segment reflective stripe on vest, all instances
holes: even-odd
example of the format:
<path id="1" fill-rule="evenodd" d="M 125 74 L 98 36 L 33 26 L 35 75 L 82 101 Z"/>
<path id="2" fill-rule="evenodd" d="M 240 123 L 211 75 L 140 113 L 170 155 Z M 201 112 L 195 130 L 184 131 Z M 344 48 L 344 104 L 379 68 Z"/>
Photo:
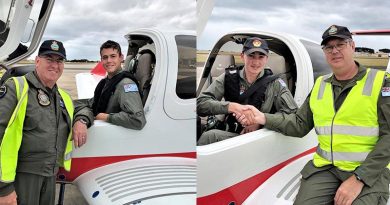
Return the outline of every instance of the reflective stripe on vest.
<path id="1" fill-rule="evenodd" d="M 367 69 L 365 76 L 360 80 L 356 82 L 356 85 L 352 88 L 337 112 L 335 112 L 332 85 L 325 81 L 330 75 L 320 77 L 317 79 L 312 91 L 310 101 L 310 107 L 313 113 L 315 129 L 318 136 L 319 144 L 317 151 L 314 156 L 313 162 L 318 168 L 330 164 L 332 164 L 342 170 L 351 171 L 361 164 L 376 144 L 379 134 L 379 128 L 377 114 L 377 101 L 381 90 L 385 72 L 371 69 Z"/>
<path id="2" fill-rule="evenodd" d="M 26 113 L 28 100 L 28 92 L 29 86 L 25 77 L 14 77 L 12 78 L 15 84 L 17 98 L 18 102 L 5 130 L 4 134 L 3 139 L 0 146 L 0 181 L 5 182 L 12 182 L 15 180 L 16 170 L 18 159 L 18 152 L 22 141 L 23 133 L 24 121 Z M 72 101 L 69 95 L 60 89 L 59 88 L 59 92 L 64 101 L 65 106 L 68 113 L 71 119 L 70 132 L 68 136 L 67 145 L 65 151 L 64 156 L 70 156 L 73 146 L 71 140 L 71 128 L 74 110 Z M 64 161 L 63 164 L 64 168 L 69 171 L 70 169 L 71 162 L 70 158 Z"/>
<path id="3" fill-rule="evenodd" d="M 58 88 L 60 94 L 64 102 L 65 107 L 69 116 L 71 121 L 69 134 L 68 137 L 66 147 L 64 154 L 64 158 L 62 162 L 62 166 L 63 166 L 65 170 L 70 171 L 71 165 L 71 160 L 73 147 L 72 138 L 72 129 L 73 119 L 74 109 L 73 102 L 71 98 L 68 93 L 67 93 L 63 90 L 60 88 Z"/>

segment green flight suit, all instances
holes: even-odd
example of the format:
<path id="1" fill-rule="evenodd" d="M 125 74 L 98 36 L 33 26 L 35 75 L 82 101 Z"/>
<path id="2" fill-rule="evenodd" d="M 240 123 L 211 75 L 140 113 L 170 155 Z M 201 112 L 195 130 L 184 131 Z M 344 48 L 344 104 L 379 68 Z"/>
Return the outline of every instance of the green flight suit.
<path id="1" fill-rule="evenodd" d="M 205 91 L 201 93 L 197 99 L 197 113 L 203 115 L 209 115 L 228 114 L 228 101 L 221 101 L 224 97 L 225 93 L 224 86 L 225 74 L 222 74 L 214 80 L 210 86 Z M 278 78 L 269 84 L 265 92 L 265 100 L 262 104 L 261 111 L 268 113 L 274 107 L 279 112 L 288 113 L 292 113 L 296 111 L 298 107 L 294 100 L 292 95 L 285 83 L 282 79 Z M 215 129 L 204 132 L 198 141 L 198 145 L 204 145 L 227 139 L 238 135 L 240 134 Z M 245 75 L 244 69 L 239 71 L 240 81 L 240 87 L 245 91 L 252 85 L 247 82 Z M 264 70 L 258 75 L 257 80 L 264 75 Z"/>
<path id="2" fill-rule="evenodd" d="M 302 176 L 301 185 L 295 204 L 299 205 L 306 204 L 334 204 L 333 199 L 337 189 L 343 181 L 355 173 L 361 178 L 365 185 L 362 191 L 354 202 L 353 205 L 364 204 L 386 204 L 389 192 L 390 172 L 386 167 L 389 163 L 390 159 L 390 117 L 390 97 L 386 97 L 381 94 L 378 100 L 378 106 L 379 139 L 374 149 L 370 153 L 362 164 L 353 172 L 341 171 L 332 165 L 328 165 L 323 167 L 314 167 L 312 160 L 308 162 L 301 172 Z M 295 114 L 275 113 L 277 114 L 265 114 L 266 120 L 265 127 L 282 133 L 286 135 L 298 137 L 304 137 L 314 127 L 313 116 L 309 103 L 311 95 L 310 94 L 305 101 Z M 340 107 L 347 96 L 349 90 L 355 85 L 357 81 L 363 78 L 366 72 L 365 68 L 356 63 L 359 67 L 358 72 L 352 79 L 345 81 L 339 81 L 333 76 L 325 81 L 332 84 L 334 97 L 334 106 L 336 110 Z M 382 87 L 390 87 L 390 79 L 386 78 Z M 359 109 L 356 111 L 364 111 L 364 108 Z"/>
<path id="3" fill-rule="evenodd" d="M 114 93 L 110 98 L 107 106 L 106 113 L 109 114 L 108 121 L 110 123 L 128 128 L 137 130 L 141 130 L 145 126 L 146 122 L 143 107 L 142 101 L 140 95 L 138 91 L 129 91 L 125 90 L 125 86 L 129 84 L 135 84 L 132 80 L 128 78 L 123 78 L 117 85 Z M 93 98 L 86 101 L 75 101 L 75 118 L 74 123 L 81 118 L 87 121 L 89 126 L 93 124 L 94 116 L 92 110 Z"/>
<path id="4" fill-rule="evenodd" d="M 30 204 L 35 205 L 42 204 L 54 204 L 55 192 L 55 181 L 57 172 L 63 158 L 64 152 L 71 127 L 71 119 L 65 107 L 56 85 L 51 89 L 44 87 L 34 71 L 25 75 L 29 84 L 28 99 L 25 119 L 24 121 L 22 142 L 19 150 L 15 181 L 10 183 L 0 182 L 0 196 L 5 196 L 15 190 L 18 197 L 18 204 Z M 0 122 L 0 141 L 2 139 L 9 120 L 14 110 L 17 103 L 15 84 L 13 80 L 8 80 L 5 84 L 7 91 L 0 99 L 0 111 L 1 115 Z M 43 105 L 38 98 L 39 93 L 43 93 L 47 96 L 50 103 L 47 105 Z M 41 183 L 27 184 L 32 181 L 43 182 Z"/>

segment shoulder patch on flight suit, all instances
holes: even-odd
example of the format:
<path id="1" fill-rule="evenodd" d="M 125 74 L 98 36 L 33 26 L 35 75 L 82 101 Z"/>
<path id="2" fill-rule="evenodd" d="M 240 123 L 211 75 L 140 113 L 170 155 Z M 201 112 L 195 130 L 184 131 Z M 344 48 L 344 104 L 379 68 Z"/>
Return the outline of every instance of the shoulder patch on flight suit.
<path id="1" fill-rule="evenodd" d="M 0 99 L 4 97 L 7 91 L 7 87 L 4 85 L 2 86 L 0 86 Z"/>
<path id="2" fill-rule="evenodd" d="M 136 84 L 134 83 L 129 83 L 131 84 L 126 84 L 124 85 L 124 89 L 125 93 L 130 92 L 138 92 L 138 88 Z"/>
<path id="3" fill-rule="evenodd" d="M 387 97 L 390 96 L 390 87 L 382 87 L 382 88 L 381 92 L 383 97 Z"/>
<path id="4" fill-rule="evenodd" d="M 280 78 L 278 78 L 278 80 L 280 83 L 282 87 L 287 87 L 286 83 Z"/>
<path id="5" fill-rule="evenodd" d="M 64 101 L 61 99 L 60 100 L 60 107 L 64 109 L 65 107 Z"/>

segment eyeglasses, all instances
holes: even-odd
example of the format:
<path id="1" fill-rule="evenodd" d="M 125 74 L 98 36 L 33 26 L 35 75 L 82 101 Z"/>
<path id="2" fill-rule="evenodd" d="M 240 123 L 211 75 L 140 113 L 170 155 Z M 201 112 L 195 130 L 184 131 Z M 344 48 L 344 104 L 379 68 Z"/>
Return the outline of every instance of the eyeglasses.
<path id="1" fill-rule="evenodd" d="M 55 59 L 51 57 L 47 56 L 40 56 L 40 57 L 45 59 L 50 64 L 55 64 L 53 63 L 59 64 L 63 64 L 65 60 L 62 58 Z"/>
<path id="2" fill-rule="evenodd" d="M 337 51 L 340 51 L 346 48 L 347 44 L 351 41 L 348 40 L 346 41 L 345 41 L 338 43 L 337 44 L 332 46 L 332 45 L 323 46 L 322 48 L 324 52 L 329 53 L 331 53 L 335 47 Z"/>

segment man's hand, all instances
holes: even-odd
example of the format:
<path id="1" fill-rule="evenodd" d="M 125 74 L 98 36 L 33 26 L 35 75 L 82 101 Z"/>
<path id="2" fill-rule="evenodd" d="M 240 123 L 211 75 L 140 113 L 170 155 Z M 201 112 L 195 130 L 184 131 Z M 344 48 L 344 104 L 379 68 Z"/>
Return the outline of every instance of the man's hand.
<path id="1" fill-rule="evenodd" d="M 245 127 L 244 128 L 241 132 L 240 134 L 244 134 L 258 130 L 260 127 L 260 125 L 258 124 L 255 124 Z"/>
<path id="2" fill-rule="evenodd" d="M 338 189 L 336 193 L 334 201 L 335 201 L 335 205 L 351 205 L 352 203 L 360 193 L 361 192 L 364 185 L 364 183 L 356 179 L 357 178 L 353 175 L 343 182 Z"/>
<path id="3" fill-rule="evenodd" d="M 15 191 L 12 192 L 6 196 L 0 197 L 0 205 L 17 205 L 17 196 Z"/>
<path id="4" fill-rule="evenodd" d="M 266 121 L 264 113 L 263 113 L 258 110 L 254 106 L 250 105 L 245 105 L 245 108 L 244 108 L 242 113 L 235 113 L 235 114 L 237 121 L 241 123 L 242 125 L 247 126 L 251 125 L 256 124 L 264 125 Z"/>
<path id="5" fill-rule="evenodd" d="M 97 120 L 107 121 L 108 117 L 109 114 L 105 113 L 100 113 L 94 118 Z"/>
<path id="6" fill-rule="evenodd" d="M 75 122 L 73 128 L 73 139 L 75 147 L 80 147 L 86 143 L 87 137 L 87 125 L 83 123 L 79 120 Z"/>
<path id="7" fill-rule="evenodd" d="M 246 106 L 244 105 L 238 104 L 240 103 L 230 102 L 228 105 L 228 112 L 231 113 L 242 113 L 246 108 Z"/>

